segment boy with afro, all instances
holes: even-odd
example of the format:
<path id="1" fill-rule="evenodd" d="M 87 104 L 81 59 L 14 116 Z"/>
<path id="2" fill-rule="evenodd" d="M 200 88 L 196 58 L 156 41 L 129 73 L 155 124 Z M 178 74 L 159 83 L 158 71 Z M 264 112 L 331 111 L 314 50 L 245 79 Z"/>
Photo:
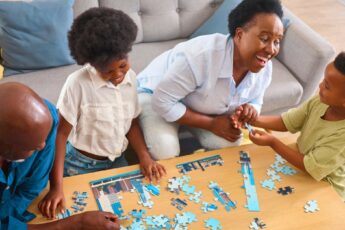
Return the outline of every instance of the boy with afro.
<path id="1" fill-rule="evenodd" d="M 129 142 L 137 154 L 139 159 L 142 172 L 151 181 L 153 177 L 158 180 L 167 173 L 164 167 L 153 160 L 148 151 L 138 121 L 138 116 L 140 112 L 136 90 L 136 74 L 130 68 L 128 56 L 137 34 L 137 27 L 131 18 L 121 11 L 104 7 L 88 9 L 75 19 L 68 35 L 69 46 L 71 54 L 79 65 L 83 65 L 82 68 L 69 75 L 62 89 L 57 104 L 59 112 L 59 123 L 56 141 L 56 157 L 50 177 L 50 191 L 39 204 L 39 208 L 43 215 L 49 218 L 55 218 L 56 208 L 60 212 L 64 210 L 65 204 L 62 183 L 63 176 L 69 176 L 125 166 L 127 165 L 124 153 Z"/>
<path id="2" fill-rule="evenodd" d="M 297 140 L 298 149 L 296 150 L 289 147 L 273 136 L 263 131 L 255 130 L 250 134 L 250 138 L 256 145 L 269 146 L 293 165 L 302 170 L 307 172 L 317 181 L 324 180 L 329 182 L 334 188 L 344 201 L 345 199 L 345 52 L 341 52 L 335 59 L 335 60 L 326 67 L 324 79 L 319 86 L 319 95 L 313 97 L 299 107 L 290 110 L 284 113 L 280 116 L 260 116 L 256 121 L 252 123 L 255 126 L 276 131 L 287 131 L 294 133 L 300 131 L 300 135 Z"/>

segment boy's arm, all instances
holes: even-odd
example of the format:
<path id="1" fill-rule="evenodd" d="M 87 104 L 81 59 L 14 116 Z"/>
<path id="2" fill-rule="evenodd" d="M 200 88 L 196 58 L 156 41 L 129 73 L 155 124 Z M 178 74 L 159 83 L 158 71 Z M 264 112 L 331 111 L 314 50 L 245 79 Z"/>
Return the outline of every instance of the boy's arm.
<path id="1" fill-rule="evenodd" d="M 163 165 L 161 165 L 154 161 L 151 157 L 146 146 L 144 138 L 141 130 L 139 125 L 138 118 L 134 118 L 132 122 L 131 126 L 127 134 L 127 137 L 130 144 L 136 153 L 139 159 L 140 163 L 141 169 L 144 175 L 145 176 L 151 181 L 154 176 L 156 180 L 159 180 L 162 176 L 166 175 L 166 171 Z"/>
<path id="2" fill-rule="evenodd" d="M 253 125 L 257 127 L 258 127 L 275 131 L 288 131 L 285 125 L 281 116 L 259 116 L 256 121 L 253 122 Z"/>
<path id="3" fill-rule="evenodd" d="M 254 143 L 261 146 L 269 146 L 284 158 L 296 167 L 304 171 L 306 171 L 304 164 L 304 155 L 303 155 L 297 150 L 292 149 L 270 134 L 260 130 L 254 130 L 254 132 L 253 133 L 249 133 L 250 140 Z"/>
<path id="4" fill-rule="evenodd" d="M 63 192 L 63 177 L 64 163 L 66 151 L 66 145 L 67 139 L 72 129 L 72 125 L 68 123 L 59 112 L 59 122 L 56 140 L 56 152 L 54 164 L 52 170 L 50 174 L 50 189 L 48 193 L 42 200 L 38 205 L 40 210 L 43 215 L 49 218 L 54 218 L 56 214 L 56 209 L 60 207 L 59 211 L 63 211 L 65 207 L 65 202 Z"/>
<path id="5" fill-rule="evenodd" d="M 273 149 L 280 155 L 285 159 L 296 167 L 304 171 L 306 171 L 303 159 L 304 159 L 304 155 L 302 154 L 297 150 L 293 149 L 290 147 L 281 142 L 279 139 L 275 138 L 274 137 L 272 144 L 271 143 L 271 148 Z"/>

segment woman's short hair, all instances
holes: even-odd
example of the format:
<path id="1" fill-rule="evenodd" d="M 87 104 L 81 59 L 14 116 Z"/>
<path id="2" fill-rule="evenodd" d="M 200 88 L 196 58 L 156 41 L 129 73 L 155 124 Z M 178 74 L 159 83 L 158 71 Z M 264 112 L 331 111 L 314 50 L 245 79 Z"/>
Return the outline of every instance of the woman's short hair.
<path id="1" fill-rule="evenodd" d="M 137 26 L 129 16 L 122 11 L 104 7 L 95 7 L 88 10 L 79 15 L 74 21 L 68 35 L 69 48 L 72 56 L 80 66 L 81 65 L 88 63 L 101 70 L 108 66 L 111 61 L 125 57 L 130 52 L 137 35 Z"/>
<path id="2" fill-rule="evenodd" d="M 340 52 L 336 57 L 334 63 L 335 68 L 344 75 L 345 75 L 345 52 Z"/>
<path id="3" fill-rule="evenodd" d="M 228 17 L 228 27 L 231 37 L 235 37 L 236 29 L 240 27 L 244 27 L 248 23 L 258 14 L 263 13 L 272 13 L 277 15 L 281 20 L 283 16 L 283 12 L 281 2 L 278 0 L 243 0 L 236 8 L 231 11 Z"/>

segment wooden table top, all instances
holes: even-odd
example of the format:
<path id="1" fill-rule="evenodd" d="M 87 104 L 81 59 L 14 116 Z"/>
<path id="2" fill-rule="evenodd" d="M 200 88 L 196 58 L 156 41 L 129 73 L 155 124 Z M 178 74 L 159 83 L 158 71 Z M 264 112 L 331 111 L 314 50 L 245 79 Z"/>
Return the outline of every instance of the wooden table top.
<path id="1" fill-rule="evenodd" d="M 275 153 L 271 148 L 252 145 L 247 145 L 189 155 L 168 160 L 160 161 L 167 169 L 168 175 L 160 181 L 161 195 L 156 197 L 152 196 L 154 203 L 153 209 L 148 209 L 137 204 L 139 199 L 137 193 L 123 193 L 121 204 L 126 215 L 133 209 L 146 209 L 146 216 L 165 214 L 171 219 L 178 213 L 189 211 L 196 214 L 198 221 L 189 225 L 188 229 L 199 229 L 204 226 L 204 219 L 215 218 L 219 220 L 223 229 L 247 229 L 256 216 L 267 225 L 266 229 L 344 229 L 345 205 L 332 187 L 326 182 L 317 182 L 306 173 L 296 169 L 298 173 L 292 176 L 280 174 L 282 181 L 275 183 L 277 188 L 281 187 L 290 186 L 294 188 L 294 193 L 282 196 L 275 190 L 270 191 L 261 187 L 260 182 L 269 178 L 265 172 L 275 160 Z M 169 179 L 175 176 L 179 177 L 183 176 L 177 170 L 176 165 L 182 163 L 200 159 L 217 154 L 221 156 L 224 161 L 224 166 L 210 166 L 204 171 L 200 170 L 190 171 L 187 175 L 191 177 L 189 185 L 196 185 L 196 191 L 202 191 L 201 203 L 195 205 L 183 192 L 178 196 L 165 190 Z M 87 191 L 89 196 L 85 210 L 98 210 L 97 205 L 90 187 L 89 182 L 95 180 L 139 169 L 138 164 L 133 166 L 64 178 L 64 191 L 68 209 L 73 204 L 72 195 L 74 191 Z M 243 188 L 243 178 L 239 171 L 241 167 L 239 163 L 239 152 L 242 150 L 249 153 L 254 174 L 257 194 L 260 208 L 260 212 L 251 212 L 243 206 L 247 203 L 245 192 Z M 227 212 L 222 204 L 214 200 L 214 196 L 208 185 L 210 181 L 216 181 L 225 192 L 229 192 L 230 198 L 237 203 L 237 209 Z M 33 203 L 28 209 L 38 216 L 30 223 L 42 223 L 48 221 L 42 217 L 37 208 L 37 204 L 47 191 L 47 188 Z M 183 198 L 189 201 L 187 206 L 181 212 L 170 204 L 171 198 Z M 320 211 L 313 213 L 304 213 L 304 207 L 308 200 L 317 200 Z M 216 204 L 219 208 L 213 212 L 203 213 L 201 206 L 202 201 Z M 133 220 L 125 220 L 121 223 L 127 227 Z"/>

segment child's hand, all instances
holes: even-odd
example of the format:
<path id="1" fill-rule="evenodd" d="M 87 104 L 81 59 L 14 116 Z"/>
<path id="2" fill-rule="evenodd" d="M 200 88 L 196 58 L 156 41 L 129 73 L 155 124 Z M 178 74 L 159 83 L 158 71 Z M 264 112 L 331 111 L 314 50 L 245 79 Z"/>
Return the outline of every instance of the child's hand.
<path id="1" fill-rule="evenodd" d="M 51 219 L 55 218 L 57 213 L 61 213 L 64 212 L 65 208 L 65 200 L 62 188 L 53 189 L 51 188 L 50 190 L 40 202 L 39 201 L 38 207 L 43 216 L 44 216 Z"/>
<path id="2" fill-rule="evenodd" d="M 164 166 L 160 164 L 155 161 L 150 157 L 146 157 L 142 159 L 140 159 L 140 167 L 142 172 L 145 177 L 149 179 L 149 181 L 152 181 L 154 177 L 155 178 L 157 182 L 158 181 L 164 176 L 166 175 L 166 170 Z"/>
<path id="3" fill-rule="evenodd" d="M 234 113 L 231 117 L 237 122 L 237 127 L 234 128 L 239 128 L 243 126 L 244 123 L 252 124 L 257 118 L 258 116 L 258 114 L 256 110 L 252 105 L 248 104 L 243 104 L 236 109 Z"/>
<path id="4" fill-rule="evenodd" d="M 260 130 L 253 130 L 253 132 L 250 132 L 249 135 L 250 140 L 254 143 L 261 146 L 271 146 L 273 144 L 275 137 L 268 133 Z"/>

